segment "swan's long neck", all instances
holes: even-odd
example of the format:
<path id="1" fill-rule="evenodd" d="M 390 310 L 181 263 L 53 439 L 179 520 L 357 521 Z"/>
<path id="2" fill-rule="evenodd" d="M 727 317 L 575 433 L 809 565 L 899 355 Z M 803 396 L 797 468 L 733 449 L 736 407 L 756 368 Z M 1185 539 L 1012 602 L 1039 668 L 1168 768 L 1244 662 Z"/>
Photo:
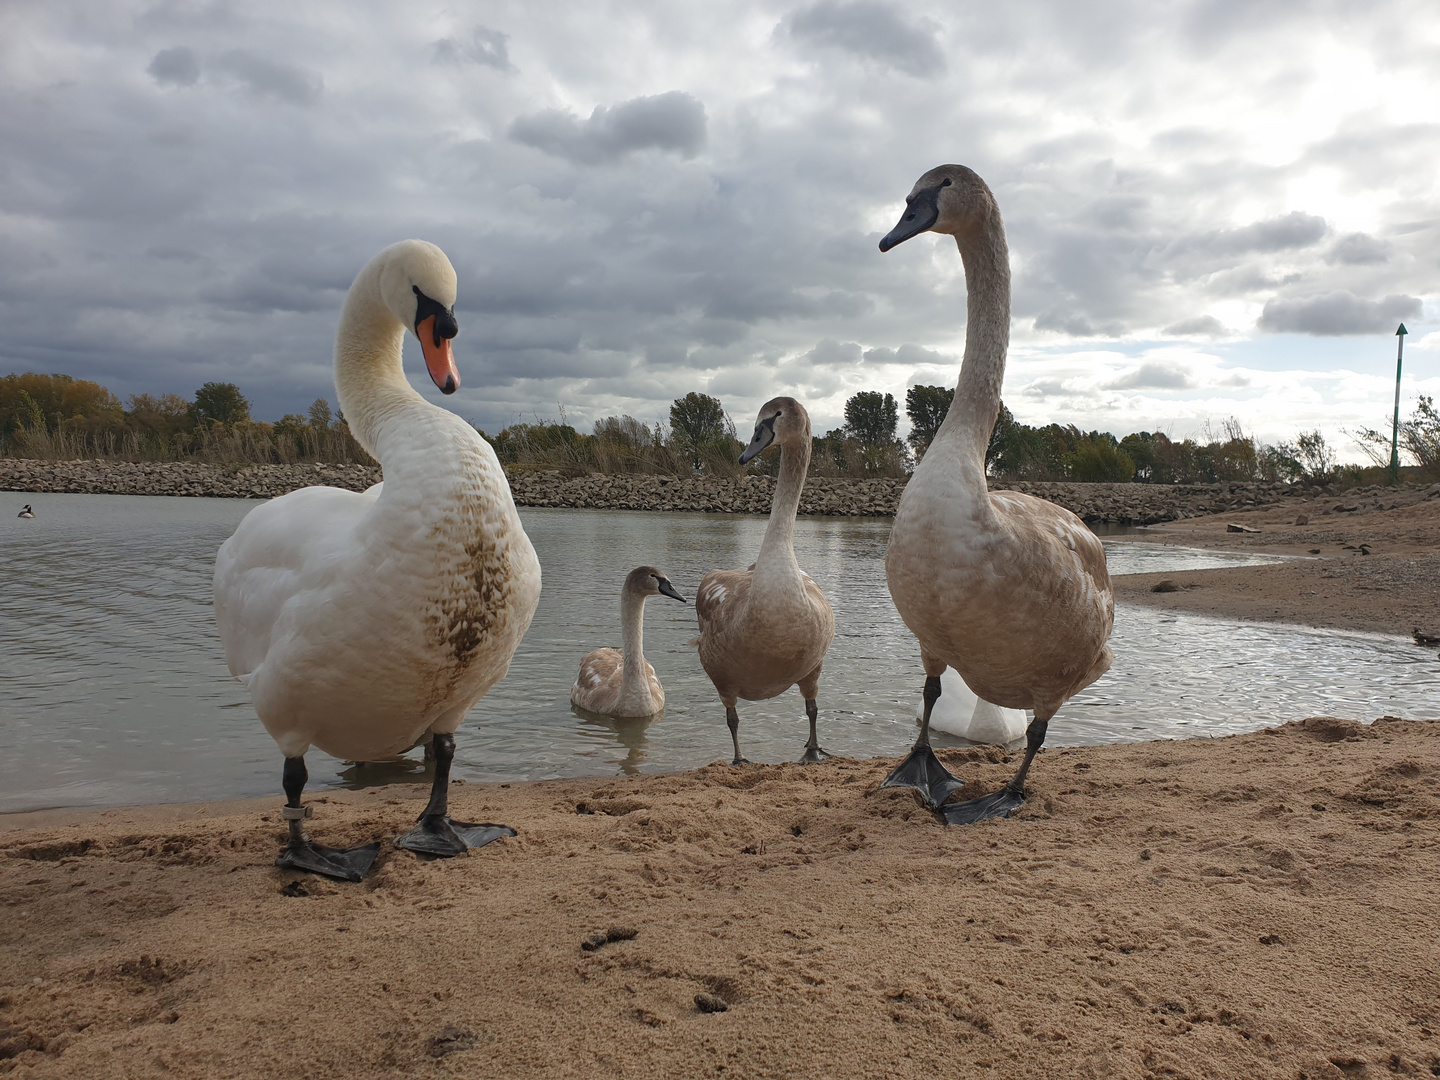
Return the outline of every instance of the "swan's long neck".
<path id="1" fill-rule="evenodd" d="M 622 592 L 621 607 L 623 643 L 623 665 L 621 699 L 625 700 L 642 691 L 648 695 L 648 680 L 643 653 L 643 613 L 646 596 L 627 589 Z"/>
<path id="2" fill-rule="evenodd" d="M 335 380 L 341 409 L 354 437 L 369 454 L 383 464 L 399 443 L 413 442 L 413 417 L 416 411 L 438 411 L 407 382 L 402 367 L 402 350 L 405 327 L 382 301 L 378 267 L 373 263 L 361 273 L 347 295 L 338 329 L 335 353 Z"/>
<path id="3" fill-rule="evenodd" d="M 946 467 L 964 470 L 966 481 L 985 487 L 985 454 L 999 410 L 1010 326 L 1010 273 L 1005 232 L 998 210 L 994 210 L 977 234 L 957 239 L 967 283 L 967 329 L 964 356 L 953 402 L 922 464 L 929 463 L 938 448 L 937 463 L 942 460 Z"/>
<path id="4" fill-rule="evenodd" d="M 811 455 L 811 444 L 807 438 L 803 443 L 782 445 L 780 468 L 772 503 L 772 509 L 754 571 L 756 578 L 791 578 L 799 582 L 800 573 L 793 546 L 794 525 Z"/>

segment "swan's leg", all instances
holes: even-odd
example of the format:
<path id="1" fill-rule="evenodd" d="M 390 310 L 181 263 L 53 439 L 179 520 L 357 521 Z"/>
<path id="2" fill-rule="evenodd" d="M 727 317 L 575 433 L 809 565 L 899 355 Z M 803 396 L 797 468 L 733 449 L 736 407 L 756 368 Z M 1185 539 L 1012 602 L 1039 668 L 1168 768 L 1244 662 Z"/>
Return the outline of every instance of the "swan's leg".
<path id="1" fill-rule="evenodd" d="M 738 714 L 733 703 L 726 706 L 726 717 L 727 725 L 732 736 L 732 741 L 734 745 L 734 757 L 732 761 L 732 766 L 751 763 L 741 755 L 738 740 L 738 729 L 739 723 Z"/>
<path id="2" fill-rule="evenodd" d="M 943 806 L 941 810 L 948 824 L 969 824 L 993 818 L 1004 818 L 1023 806 L 1025 801 L 1024 781 L 1034 759 L 1044 741 L 1049 719 L 1037 717 L 1027 728 L 1027 748 L 1020 768 L 1012 779 L 1000 790 L 984 797 Z"/>
<path id="3" fill-rule="evenodd" d="M 804 764 L 815 763 L 830 757 L 829 753 L 819 746 L 816 729 L 818 706 L 816 700 L 821 669 L 817 667 L 814 671 L 801 680 L 798 685 L 804 699 L 806 712 L 809 723 L 809 738 L 799 762 Z"/>
<path id="4" fill-rule="evenodd" d="M 289 826 L 289 841 L 276 862 L 277 867 L 310 872 L 341 880 L 358 881 L 368 872 L 376 857 L 380 844 L 375 842 L 347 850 L 333 849 L 313 842 L 303 829 L 302 821 L 311 815 L 311 807 L 301 807 L 300 798 L 308 778 L 303 756 L 285 759 L 282 782 L 288 800 L 282 813 Z"/>
<path id="5" fill-rule="evenodd" d="M 497 839 L 516 835 L 516 830 L 508 826 L 487 823 L 481 824 L 455 821 L 448 816 L 448 798 L 449 776 L 455 748 L 453 734 L 435 734 L 431 744 L 435 763 L 435 772 L 429 802 L 419 818 L 417 827 L 394 841 L 396 845 L 420 853 L 440 857 L 459 855 L 468 849 L 481 847 Z"/>
<path id="6" fill-rule="evenodd" d="M 929 728 L 931 712 L 942 694 L 940 673 L 926 675 L 923 697 L 924 705 L 921 732 L 909 755 L 882 782 L 881 787 L 909 786 L 919 790 L 926 806 L 935 809 L 953 792 L 963 786 L 963 782 L 954 777 L 935 756 L 929 741 Z"/>
<path id="7" fill-rule="evenodd" d="M 816 700 L 812 697 L 806 697 L 805 702 L 806 712 L 809 723 L 809 738 L 805 746 L 800 762 L 805 764 L 816 763 L 830 757 L 830 753 L 819 746 L 817 736 L 816 725 L 818 714 L 818 708 Z"/>

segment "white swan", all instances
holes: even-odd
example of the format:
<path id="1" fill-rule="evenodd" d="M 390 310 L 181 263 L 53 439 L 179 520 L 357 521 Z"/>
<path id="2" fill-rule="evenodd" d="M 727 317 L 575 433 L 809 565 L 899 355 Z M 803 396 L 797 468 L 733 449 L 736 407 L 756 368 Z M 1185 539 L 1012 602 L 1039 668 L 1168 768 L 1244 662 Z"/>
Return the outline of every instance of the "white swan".
<path id="1" fill-rule="evenodd" d="M 1028 725 L 1024 710 L 1002 708 L 980 698 L 974 694 L 955 670 L 947 666 L 941 677 L 941 695 L 933 704 L 929 722 L 930 728 L 965 739 L 972 743 L 1008 746 L 1023 736 Z M 923 723 L 925 704 L 923 698 L 915 716 Z"/>
<path id="2" fill-rule="evenodd" d="M 26 504 L 21 510 L 17 516 L 19 519 L 35 519 L 36 516 L 32 508 L 31 504 Z"/>
<path id="3" fill-rule="evenodd" d="M 347 294 L 337 336 L 334 373 L 341 407 L 358 442 L 381 463 L 386 481 L 361 494 L 328 487 L 303 488 L 254 509 L 219 550 L 214 577 L 215 610 L 229 668 L 248 688 L 256 711 L 286 758 L 283 778 L 292 839 L 277 864 L 356 881 L 367 871 L 379 844 L 339 853 L 312 843 L 301 828 L 305 752 L 313 745 L 339 758 L 373 761 L 430 740 L 436 763 L 433 791 L 418 828 L 396 842 L 432 854 L 454 854 L 512 831 L 450 821 L 445 811 L 454 733 L 473 704 L 501 679 L 533 615 L 540 591 L 540 566 L 517 515 L 504 474 L 490 446 L 460 417 L 425 401 L 406 381 L 401 361 L 404 334 L 414 330 L 432 380 L 448 395 L 459 385 L 449 340 L 458 332 L 453 312 L 457 281 L 449 260 L 436 246 L 412 239 L 389 246 L 363 268 Z"/>
<path id="4" fill-rule="evenodd" d="M 1010 283 L 1007 245 L 999 208 L 984 181 L 968 168 L 948 164 L 927 172 L 914 186 L 901 220 L 879 244 L 882 252 L 926 230 L 954 235 L 964 263 L 968 301 L 965 354 L 954 398 L 946 418 L 900 499 L 886 559 L 887 582 L 898 611 L 919 641 L 925 673 L 926 721 L 913 751 L 884 783 L 918 787 L 929 804 L 936 807 L 961 784 L 937 761 L 928 744 L 929 715 L 942 690 L 941 675 L 948 663 L 980 697 L 1003 707 L 1034 710 L 1023 765 L 1005 788 L 991 795 L 943 808 L 947 820 L 958 824 L 1005 816 L 1024 803 L 1024 779 L 1045 737 L 1048 721 L 1066 700 L 1109 670 L 1114 606 L 1103 546 L 1075 515 L 1051 503 L 1019 493 L 987 491 L 984 454 L 998 411 L 1009 332 Z"/>
<path id="5" fill-rule="evenodd" d="M 761 407 L 752 440 L 739 459 L 744 465 L 774 442 L 781 447 L 781 461 L 768 524 L 756 562 L 747 570 L 710 571 L 702 580 L 696 596 L 696 613 L 701 632 L 698 640 L 700 660 L 725 706 L 734 749 L 733 765 L 746 763 L 739 750 L 737 700 L 764 700 L 776 697 L 798 683 L 804 700 L 811 733 L 800 761 L 811 764 L 829 755 L 819 747 L 816 733 L 818 680 L 826 651 L 834 638 L 834 614 L 820 587 L 799 569 L 793 546 L 794 523 L 812 450 L 811 427 L 807 412 L 794 398 L 778 397 Z"/>
<path id="6" fill-rule="evenodd" d="M 652 566 L 641 566 L 628 573 L 621 594 L 623 652 L 608 647 L 594 650 L 583 657 L 571 694 L 572 704 L 588 712 L 613 717 L 646 717 L 658 714 L 664 707 L 664 690 L 652 667 L 643 657 L 643 608 L 648 596 L 664 595 L 686 603 L 664 573 Z"/>

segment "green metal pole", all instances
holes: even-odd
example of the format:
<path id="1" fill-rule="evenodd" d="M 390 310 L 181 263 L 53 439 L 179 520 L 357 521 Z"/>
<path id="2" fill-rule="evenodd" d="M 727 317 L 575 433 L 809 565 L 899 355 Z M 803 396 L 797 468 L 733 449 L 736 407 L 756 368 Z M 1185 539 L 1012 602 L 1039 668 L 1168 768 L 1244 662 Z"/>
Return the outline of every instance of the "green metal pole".
<path id="1" fill-rule="evenodd" d="M 1403 346 L 1404 338 L 1408 332 L 1402 322 L 1396 332 L 1398 344 L 1397 353 L 1397 368 L 1392 431 L 1392 453 L 1389 468 L 1391 485 L 1397 484 L 1399 464 L 1398 455 L 1398 435 L 1399 413 L 1401 382 L 1401 369 L 1403 358 Z"/>

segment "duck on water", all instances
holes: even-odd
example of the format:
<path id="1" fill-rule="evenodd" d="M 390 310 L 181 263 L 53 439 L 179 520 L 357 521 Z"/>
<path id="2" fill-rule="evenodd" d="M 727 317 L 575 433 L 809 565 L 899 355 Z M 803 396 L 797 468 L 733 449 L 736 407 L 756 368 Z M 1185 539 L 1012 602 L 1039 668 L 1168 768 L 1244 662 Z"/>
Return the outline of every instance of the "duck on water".
<path id="1" fill-rule="evenodd" d="M 1017 492 L 988 492 L 984 454 L 999 408 L 1010 321 L 1010 274 L 1004 225 L 992 192 L 978 175 L 962 165 L 941 165 L 916 181 L 899 222 L 878 244 L 882 253 L 927 230 L 954 235 L 964 265 L 967 293 L 966 346 L 953 404 L 900 499 L 886 556 L 887 584 L 900 615 L 918 640 L 926 676 L 921 734 L 910 755 L 884 781 L 885 786 L 912 786 L 952 824 L 1007 816 L 1024 803 L 1025 777 L 1044 740 L 1049 721 L 1068 698 L 1095 681 L 1110 667 L 1114 601 L 1102 544 L 1077 516 L 1051 503 Z M 962 785 L 936 758 L 929 744 L 930 719 L 947 665 L 955 669 L 979 698 L 1003 708 L 1033 710 L 1023 763 L 1004 789 L 978 798 L 941 806 Z"/>
<path id="2" fill-rule="evenodd" d="M 361 270 L 346 297 L 335 346 L 335 378 L 341 406 L 359 443 L 382 465 L 385 481 L 361 493 L 320 486 L 301 489 L 253 509 L 219 551 L 214 576 L 215 611 L 229 668 L 248 688 L 257 713 L 285 757 L 283 781 L 290 838 L 276 865 L 353 881 L 364 876 L 378 853 L 378 842 L 340 851 L 313 842 L 301 826 L 311 811 L 299 801 L 307 778 L 303 754 L 313 745 L 341 759 L 376 760 L 427 742 L 436 763 L 431 795 L 416 828 L 395 843 L 431 855 L 453 855 L 514 832 L 506 826 L 455 822 L 446 813 L 454 733 L 470 708 L 503 676 L 537 606 L 542 574 L 494 451 L 461 417 L 427 402 L 406 382 L 401 359 L 404 334 L 416 334 L 432 381 L 447 395 L 460 385 L 454 359 L 456 276 L 447 256 L 432 244 L 410 239 L 386 248 Z"/>

